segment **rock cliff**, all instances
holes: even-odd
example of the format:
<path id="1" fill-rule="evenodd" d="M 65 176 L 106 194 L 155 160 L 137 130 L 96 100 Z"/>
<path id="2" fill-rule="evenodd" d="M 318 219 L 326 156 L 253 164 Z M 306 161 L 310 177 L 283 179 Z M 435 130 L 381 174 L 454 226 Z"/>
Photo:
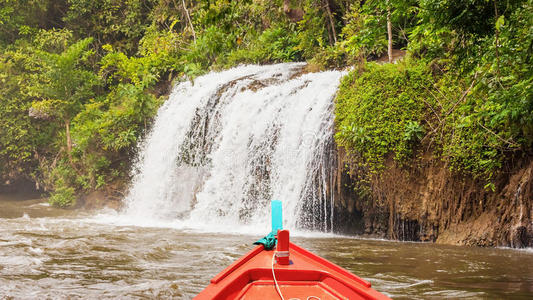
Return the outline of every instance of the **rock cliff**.
<path id="1" fill-rule="evenodd" d="M 337 228 L 346 233 L 354 233 L 399 240 L 426 241 L 449 244 L 488 246 L 533 247 L 533 157 L 527 156 L 513 163 L 513 168 L 505 169 L 495 181 L 495 191 L 485 190 L 483 181 L 451 172 L 441 161 L 428 155 L 418 160 L 415 165 L 400 167 L 392 160 L 387 161 L 385 171 L 379 176 L 369 176 L 353 165 L 342 149 L 338 149 L 337 185 L 333 188 L 336 194 Z M 363 189 L 358 181 L 362 178 L 369 178 Z"/>

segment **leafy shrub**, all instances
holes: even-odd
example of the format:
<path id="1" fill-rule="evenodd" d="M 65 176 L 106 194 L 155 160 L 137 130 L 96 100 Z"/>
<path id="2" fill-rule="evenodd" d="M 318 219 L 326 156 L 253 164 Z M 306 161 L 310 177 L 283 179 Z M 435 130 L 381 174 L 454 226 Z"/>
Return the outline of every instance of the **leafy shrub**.
<path id="1" fill-rule="evenodd" d="M 196 42 L 189 46 L 191 47 L 182 58 L 185 64 L 199 64 L 202 68 L 207 69 L 211 64 L 216 63 L 218 57 L 230 52 L 236 39 L 235 35 L 225 33 L 222 29 L 215 25 L 211 25 L 203 32 Z"/>
<path id="2" fill-rule="evenodd" d="M 462 90 L 469 92 L 446 119 L 445 143 L 443 147 L 443 155 L 449 159 L 452 168 L 469 172 L 489 179 L 493 177 L 513 153 L 530 149 L 533 143 L 533 70 L 529 67 L 532 62 L 530 49 L 533 42 L 533 1 L 524 1 L 518 9 L 513 10 L 509 17 L 502 15 L 496 21 L 494 30 L 498 30 L 498 40 L 494 34 L 478 39 L 479 47 L 475 48 L 474 55 L 464 58 L 458 57 L 455 63 L 462 67 L 451 72 L 440 86 L 458 84 L 453 82 L 461 82 Z M 463 95 L 456 95 L 457 100 Z"/>
<path id="3" fill-rule="evenodd" d="M 405 127 L 405 131 L 403 137 L 404 141 L 409 142 L 416 142 L 420 141 L 423 137 L 425 133 L 425 130 L 423 126 L 417 121 L 408 121 Z"/>
<path id="4" fill-rule="evenodd" d="M 113 44 L 114 47 L 131 55 L 134 53 L 139 41 L 151 23 L 148 17 L 150 9 L 155 1 L 149 0 L 130 0 L 126 1 L 104 0 L 69 0 L 67 7 L 59 9 L 67 9 L 61 21 L 73 31 L 78 38 L 92 36 L 98 39 L 101 44 Z"/>
<path id="5" fill-rule="evenodd" d="M 56 188 L 56 189 L 50 196 L 48 201 L 52 205 L 63 208 L 75 205 L 76 203 L 76 199 L 75 192 L 74 188 L 66 186 L 60 186 Z"/>
<path id="6" fill-rule="evenodd" d="M 380 65 L 373 63 L 368 63 L 363 73 L 359 70 L 353 71 L 343 79 L 337 96 L 336 113 L 337 132 L 335 136 L 338 143 L 353 153 L 355 151 L 371 169 L 376 171 L 380 169 L 386 154 L 393 153 L 396 161 L 403 162 L 412 155 L 413 142 L 420 140 L 425 130 L 421 124 L 424 120 L 426 89 L 431 87 L 432 79 L 431 75 L 427 70 L 425 64 L 408 61 L 397 65 L 393 64 Z"/>
<path id="7" fill-rule="evenodd" d="M 246 48 L 244 48 L 231 52 L 228 58 L 228 65 L 234 65 L 240 63 L 257 63 L 280 62 L 286 62 L 299 60 L 300 56 L 300 51 L 297 50 L 298 39 L 295 31 L 284 27 L 278 24 L 274 27 L 265 30 Z"/>
<path id="8" fill-rule="evenodd" d="M 350 11 L 345 17 L 347 24 L 342 30 L 343 40 L 338 44 L 349 57 L 349 61 L 353 62 L 356 60 L 370 56 L 379 56 L 386 51 L 387 43 L 387 37 L 385 34 L 386 24 L 383 15 L 367 12 L 372 11 L 368 4 L 362 8 L 357 3 L 352 5 Z"/>
<path id="9" fill-rule="evenodd" d="M 42 165 L 41 171 L 44 175 L 44 182 L 47 188 L 51 189 L 52 191 L 48 200 L 50 204 L 55 206 L 65 208 L 76 204 L 76 191 L 75 186 L 80 184 L 79 180 L 82 180 L 70 166 L 66 160 L 62 160 L 52 163 L 52 168 L 48 165 Z"/>
<path id="10" fill-rule="evenodd" d="M 325 21 L 320 10 L 315 7 L 309 7 L 302 19 L 298 24 L 297 36 L 298 40 L 297 50 L 302 52 L 302 58 L 307 59 L 311 59 L 318 51 L 320 49 L 328 44 L 328 38 Z"/>

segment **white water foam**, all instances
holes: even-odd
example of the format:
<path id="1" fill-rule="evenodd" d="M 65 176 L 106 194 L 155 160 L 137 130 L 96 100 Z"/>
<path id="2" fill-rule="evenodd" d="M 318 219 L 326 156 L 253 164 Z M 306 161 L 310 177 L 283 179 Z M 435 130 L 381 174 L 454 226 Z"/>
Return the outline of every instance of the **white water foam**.
<path id="1" fill-rule="evenodd" d="M 134 168 L 132 185 L 126 198 L 126 207 L 121 215 L 124 222 L 148 225 L 171 223 L 179 227 L 198 228 L 210 231 L 264 231 L 269 228 L 270 209 L 269 204 L 271 199 L 283 200 L 285 228 L 310 228 L 331 231 L 333 226 L 333 197 L 326 191 L 329 179 L 328 152 L 332 147 L 333 119 L 333 99 L 343 72 L 335 71 L 301 74 L 304 64 L 294 63 L 265 66 L 243 66 L 217 73 L 211 73 L 195 79 L 194 83 L 184 82 L 177 85 L 168 100 L 160 109 L 150 133 L 139 146 L 139 156 Z"/>

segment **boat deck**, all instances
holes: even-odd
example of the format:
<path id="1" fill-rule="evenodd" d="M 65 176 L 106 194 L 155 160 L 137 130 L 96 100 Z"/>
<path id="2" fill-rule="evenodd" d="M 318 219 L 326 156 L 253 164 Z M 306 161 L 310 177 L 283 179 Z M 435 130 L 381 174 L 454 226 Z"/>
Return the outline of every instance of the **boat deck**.
<path id="1" fill-rule="evenodd" d="M 332 299 L 389 299 L 388 297 L 372 289 L 371 284 L 340 267 L 290 242 L 290 261 L 288 265 L 274 264 L 275 277 L 280 291 L 285 299 L 319 300 Z M 266 251 L 261 244 L 225 269 L 211 280 L 211 284 L 194 299 L 200 300 L 207 299 L 280 299 L 272 274 L 272 257 L 276 251 Z"/>

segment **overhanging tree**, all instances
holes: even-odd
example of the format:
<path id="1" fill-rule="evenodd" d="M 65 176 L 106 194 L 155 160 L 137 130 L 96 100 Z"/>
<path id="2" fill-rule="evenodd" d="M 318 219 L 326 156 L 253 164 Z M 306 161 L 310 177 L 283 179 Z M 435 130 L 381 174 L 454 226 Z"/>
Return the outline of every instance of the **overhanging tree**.
<path id="1" fill-rule="evenodd" d="M 100 79 L 97 74 L 88 69 L 85 65 L 88 59 L 94 52 L 88 48 L 93 39 L 88 38 L 79 41 L 65 48 L 63 52 L 57 53 L 45 51 L 37 51 L 39 59 L 39 71 L 33 75 L 34 84 L 29 89 L 29 93 L 36 98 L 30 110 L 30 115 L 39 118 L 45 118 L 62 122 L 65 130 L 66 144 L 66 152 L 71 166 L 76 170 L 72 156 L 72 150 L 73 144 L 70 131 L 70 125 L 71 121 L 81 110 L 84 104 L 95 95 L 94 90 L 100 83 Z"/>

